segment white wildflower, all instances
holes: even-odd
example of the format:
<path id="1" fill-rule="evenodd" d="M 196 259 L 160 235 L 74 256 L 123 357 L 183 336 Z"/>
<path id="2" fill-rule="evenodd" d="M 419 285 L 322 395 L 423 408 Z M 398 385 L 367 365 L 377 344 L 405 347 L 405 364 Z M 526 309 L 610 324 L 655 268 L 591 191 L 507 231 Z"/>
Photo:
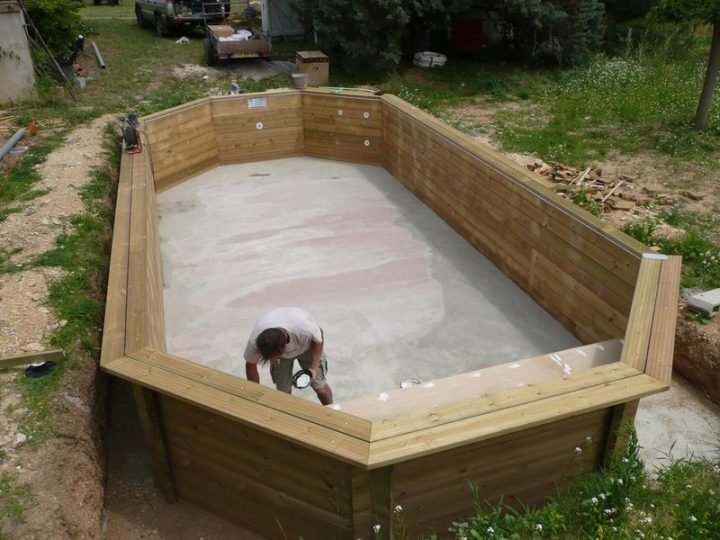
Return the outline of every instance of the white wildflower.
<path id="1" fill-rule="evenodd" d="M 543 527 L 541 523 L 537 523 L 535 527 L 536 530 L 541 531 L 543 530 Z"/>
<path id="2" fill-rule="evenodd" d="M 582 449 L 580 447 L 576 447 L 575 450 L 576 453 L 582 453 Z"/>
<path id="3" fill-rule="evenodd" d="M 596 497 L 592 497 L 591 500 L 592 504 L 594 505 L 598 504 L 598 498 Z"/>
<path id="4" fill-rule="evenodd" d="M 402 506 L 398 504 L 398 505 L 395 506 L 394 511 L 398 513 L 401 512 L 402 512 Z"/>
<path id="5" fill-rule="evenodd" d="M 692 514 L 690 518 L 693 523 L 696 522 L 697 522 L 697 518 L 693 515 Z"/>
<path id="6" fill-rule="evenodd" d="M 494 534 L 495 531 L 494 531 L 493 527 L 489 526 L 488 528 L 487 526 L 486 532 L 489 534 Z"/>
<path id="7" fill-rule="evenodd" d="M 373 526 L 373 530 L 375 533 L 379 533 L 381 529 L 381 525 L 380 524 L 376 524 Z"/>

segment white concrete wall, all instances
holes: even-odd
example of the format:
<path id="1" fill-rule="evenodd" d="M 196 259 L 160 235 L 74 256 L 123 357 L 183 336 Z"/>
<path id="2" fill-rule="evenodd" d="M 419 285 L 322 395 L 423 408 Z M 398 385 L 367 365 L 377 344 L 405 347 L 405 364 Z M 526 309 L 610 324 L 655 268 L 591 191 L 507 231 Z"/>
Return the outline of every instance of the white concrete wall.
<path id="1" fill-rule="evenodd" d="M 16 102 L 34 96 L 34 71 L 27 38 L 23 27 L 24 23 L 23 15 L 15 1 L 0 1 L 0 103 Z"/>

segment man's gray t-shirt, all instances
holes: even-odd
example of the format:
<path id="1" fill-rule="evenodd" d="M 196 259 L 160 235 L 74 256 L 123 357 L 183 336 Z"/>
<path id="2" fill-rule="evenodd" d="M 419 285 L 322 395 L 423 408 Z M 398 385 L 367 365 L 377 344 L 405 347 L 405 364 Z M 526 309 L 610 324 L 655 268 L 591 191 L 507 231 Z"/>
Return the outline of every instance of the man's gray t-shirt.
<path id="1" fill-rule="evenodd" d="M 270 311 L 258 320 L 249 338 L 244 355 L 245 362 L 257 364 L 263 357 L 256 346 L 256 337 L 265 330 L 271 328 L 283 328 L 288 332 L 290 340 L 281 357 L 287 359 L 294 359 L 309 350 L 311 342 L 322 343 L 323 339 L 321 329 L 308 313 L 303 309 L 295 307 L 281 307 Z"/>

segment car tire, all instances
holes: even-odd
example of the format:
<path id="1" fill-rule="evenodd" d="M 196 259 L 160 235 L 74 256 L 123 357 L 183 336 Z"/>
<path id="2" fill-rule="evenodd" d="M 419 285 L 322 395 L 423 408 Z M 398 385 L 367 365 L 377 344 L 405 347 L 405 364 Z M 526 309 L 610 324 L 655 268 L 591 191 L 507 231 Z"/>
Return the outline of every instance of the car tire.
<path id="1" fill-rule="evenodd" d="M 159 14 L 155 14 L 155 24 L 156 32 L 158 36 L 163 37 L 169 35 L 169 27 L 168 23 L 167 18 Z"/>
<path id="2" fill-rule="evenodd" d="M 142 28 L 148 28 L 150 25 L 148 21 L 143 17 L 142 11 L 140 7 L 136 7 L 135 11 L 136 19 L 138 26 Z"/>
<path id="3" fill-rule="evenodd" d="M 209 66 L 214 66 L 218 64 L 219 60 L 215 52 L 210 38 L 206 37 L 204 40 L 204 49 L 206 64 Z"/>

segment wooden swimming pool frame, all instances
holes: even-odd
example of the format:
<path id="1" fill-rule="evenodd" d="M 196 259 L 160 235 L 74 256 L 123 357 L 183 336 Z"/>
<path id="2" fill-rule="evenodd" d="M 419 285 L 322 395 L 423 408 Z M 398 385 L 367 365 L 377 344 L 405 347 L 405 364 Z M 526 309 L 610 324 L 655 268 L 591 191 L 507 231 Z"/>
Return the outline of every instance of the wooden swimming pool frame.
<path id="1" fill-rule="evenodd" d="M 102 369 L 131 382 L 153 467 L 156 484 L 167 500 L 186 499 L 271 538 L 342 539 L 372 538 L 374 524 L 387 536 L 396 524 L 394 506 L 401 505 L 404 522 L 417 531 L 445 530 L 452 520 L 473 513 L 474 501 L 467 483 L 476 482 L 484 500 L 538 504 L 581 469 L 598 469 L 622 443 L 616 429 L 625 420 L 633 420 L 639 399 L 670 387 L 681 259 L 659 255 L 547 189 L 538 178 L 447 125 L 394 96 L 352 91 L 334 92 L 309 89 L 206 98 L 143 118 L 143 152 L 122 155 L 116 210 L 101 361 Z M 380 420 L 369 420 L 285 394 L 174 356 L 165 350 L 162 273 L 156 193 L 220 165 L 308 155 L 382 166 L 533 298 L 584 344 L 624 338 L 618 361 L 524 387 L 500 388 L 486 395 L 388 415 Z"/>

